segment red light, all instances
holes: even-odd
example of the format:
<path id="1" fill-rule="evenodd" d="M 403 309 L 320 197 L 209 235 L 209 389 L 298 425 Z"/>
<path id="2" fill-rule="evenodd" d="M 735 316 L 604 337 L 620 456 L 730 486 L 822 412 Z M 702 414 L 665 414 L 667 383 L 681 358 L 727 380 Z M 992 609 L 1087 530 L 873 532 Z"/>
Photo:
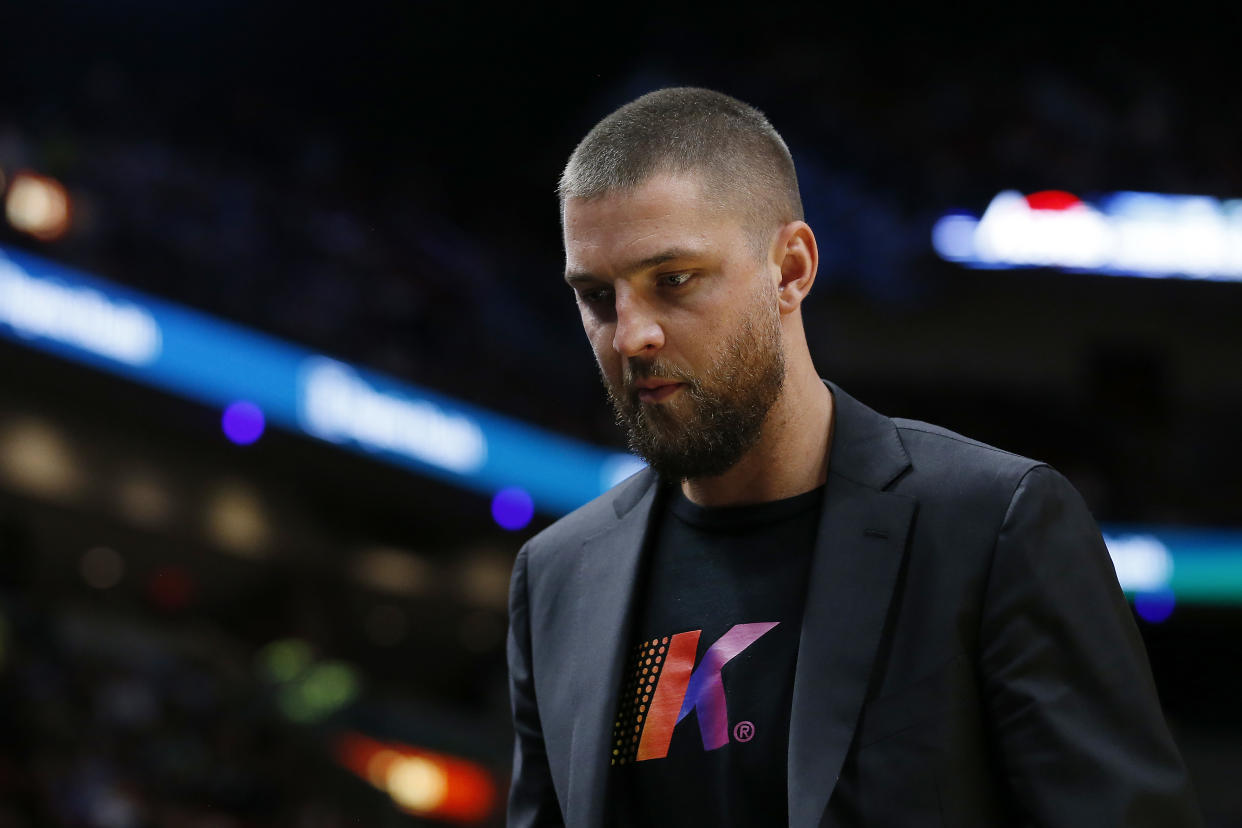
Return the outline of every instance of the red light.
<path id="1" fill-rule="evenodd" d="M 1030 194 L 1025 197 L 1030 208 L 1034 210 L 1066 210 L 1082 204 L 1081 200 L 1076 196 L 1066 191 L 1052 190 L 1046 190 Z"/>
<path id="2" fill-rule="evenodd" d="M 489 772 L 478 764 L 462 759 L 397 743 L 383 743 L 356 733 L 345 733 L 338 738 L 335 747 L 336 760 L 344 767 L 391 796 L 398 807 L 412 814 L 466 824 L 482 822 L 492 814 L 498 792 Z"/>

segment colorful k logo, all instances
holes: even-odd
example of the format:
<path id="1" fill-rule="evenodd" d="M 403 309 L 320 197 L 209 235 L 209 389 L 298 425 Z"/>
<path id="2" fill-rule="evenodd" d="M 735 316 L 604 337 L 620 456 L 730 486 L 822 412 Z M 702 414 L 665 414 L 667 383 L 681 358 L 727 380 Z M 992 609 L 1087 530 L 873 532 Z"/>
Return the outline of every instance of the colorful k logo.
<path id="1" fill-rule="evenodd" d="M 662 758 L 667 755 L 674 728 L 693 711 L 697 712 L 704 750 L 713 750 L 726 744 L 729 738 L 727 709 L 721 674 L 722 667 L 778 624 L 777 621 L 735 625 L 710 646 L 696 670 L 694 665 L 701 629 L 672 635 L 661 674 L 647 713 L 635 760 Z"/>

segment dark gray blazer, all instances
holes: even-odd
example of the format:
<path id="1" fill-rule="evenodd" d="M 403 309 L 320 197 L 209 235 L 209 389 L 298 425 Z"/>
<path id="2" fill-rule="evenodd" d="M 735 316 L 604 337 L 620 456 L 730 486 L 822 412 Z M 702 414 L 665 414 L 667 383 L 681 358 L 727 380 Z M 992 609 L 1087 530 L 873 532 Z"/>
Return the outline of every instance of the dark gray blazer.
<path id="1" fill-rule="evenodd" d="M 1187 772 L 1164 722 L 1142 644 L 1096 525 L 1076 491 L 1053 469 L 920 422 L 884 418 L 829 383 L 836 403 L 836 430 L 798 652 L 788 749 L 789 825 L 810 826 L 988 826 L 1199 826 Z M 512 576 L 508 657 L 516 739 L 509 811 L 510 826 L 558 825 L 591 828 L 604 824 L 610 736 L 646 536 L 659 486 L 648 469 L 547 528 L 522 548 Z"/>

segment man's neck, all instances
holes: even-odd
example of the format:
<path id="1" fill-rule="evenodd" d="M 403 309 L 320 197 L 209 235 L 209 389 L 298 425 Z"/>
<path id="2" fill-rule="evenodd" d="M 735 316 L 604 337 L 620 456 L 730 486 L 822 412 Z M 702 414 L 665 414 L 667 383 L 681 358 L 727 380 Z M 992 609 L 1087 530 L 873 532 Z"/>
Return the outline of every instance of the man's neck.
<path id="1" fill-rule="evenodd" d="M 822 485 L 826 480 L 833 422 L 835 412 L 831 392 L 809 366 L 796 377 L 788 377 L 783 392 L 765 420 L 760 441 L 736 464 L 722 475 L 684 480 L 680 486 L 686 497 L 695 504 L 706 506 L 726 506 L 773 501 L 797 495 Z"/>

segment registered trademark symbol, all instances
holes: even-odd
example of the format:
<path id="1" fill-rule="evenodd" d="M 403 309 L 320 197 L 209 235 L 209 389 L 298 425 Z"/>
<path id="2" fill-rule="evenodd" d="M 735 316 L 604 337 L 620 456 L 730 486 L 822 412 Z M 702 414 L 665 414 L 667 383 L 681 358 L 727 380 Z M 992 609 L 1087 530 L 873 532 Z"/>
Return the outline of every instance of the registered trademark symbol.
<path id="1" fill-rule="evenodd" d="M 733 734 L 736 741 L 743 742 L 748 742 L 755 736 L 755 729 L 753 723 L 749 721 L 741 721 L 736 724 L 733 730 Z"/>

